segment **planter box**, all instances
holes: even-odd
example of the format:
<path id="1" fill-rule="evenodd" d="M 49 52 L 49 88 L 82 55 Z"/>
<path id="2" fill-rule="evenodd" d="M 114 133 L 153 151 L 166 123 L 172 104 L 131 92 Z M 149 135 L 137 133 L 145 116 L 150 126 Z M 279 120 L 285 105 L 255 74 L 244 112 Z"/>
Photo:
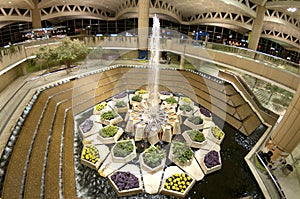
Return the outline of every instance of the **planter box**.
<path id="1" fill-rule="evenodd" d="M 133 172 L 135 171 L 139 171 L 139 168 L 137 166 L 133 165 L 126 165 L 126 166 L 119 170 L 119 171 L 124 172 L 129 172 L 136 176 L 137 177 L 139 182 L 139 186 L 138 188 L 134 188 L 126 190 L 124 190 L 120 191 L 114 182 L 111 178 L 111 177 L 114 173 L 108 176 L 109 183 L 110 183 L 116 193 L 118 197 L 122 197 L 127 196 L 134 195 L 144 192 L 141 177 L 139 172 Z"/>
<path id="2" fill-rule="evenodd" d="M 178 109 L 177 113 L 183 116 L 187 116 L 188 117 L 193 115 L 194 110 L 189 111 L 189 112 L 181 110 L 180 110 L 179 106 Z"/>
<path id="3" fill-rule="evenodd" d="M 85 138 L 96 133 L 102 128 L 102 124 L 95 122 L 93 120 L 89 119 L 90 120 L 93 122 L 93 126 L 92 127 L 89 131 L 85 132 L 83 130 L 79 124 L 80 134 L 83 139 L 84 138 Z M 85 120 L 82 124 L 87 121 Z"/>
<path id="4" fill-rule="evenodd" d="M 181 105 L 185 104 L 189 105 L 193 107 L 194 103 L 190 98 L 186 97 L 180 97 L 179 100 L 179 105 Z M 185 99 L 189 99 L 190 101 L 191 102 L 187 102 L 183 100 Z"/>
<path id="5" fill-rule="evenodd" d="M 215 125 L 216 126 L 211 127 L 209 130 L 207 138 L 214 142 L 214 143 L 221 144 L 225 136 L 225 134 L 219 127 Z M 223 137 L 222 135 L 221 139 L 216 138 L 213 134 L 212 131 L 214 128 L 215 128 L 223 133 Z"/>
<path id="6" fill-rule="evenodd" d="M 159 93 L 159 96 L 161 100 L 165 100 L 164 99 L 174 96 L 173 95 L 171 92 L 169 95 L 164 95 Z"/>
<path id="7" fill-rule="evenodd" d="M 122 142 L 126 142 L 129 140 L 123 140 L 118 142 L 112 147 L 111 151 L 112 161 L 114 162 L 123 163 L 127 163 L 133 159 L 137 156 L 136 151 L 135 142 L 132 140 L 130 140 L 132 143 L 134 147 L 133 150 L 133 152 L 132 152 L 128 155 L 124 157 L 119 157 L 115 156 L 113 152 L 115 147 L 117 143 Z"/>
<path id="8" fill-rule="evenodd" d="M 116 115 L 118 116 L 113 119 L 109 120 L 107 120 L 103 119 L 100 115 L 99 119 L 100 117 L 100 123 L 104 124 L 105 125 L 113 125 L 118 123 L 124 120 L 123 119 L 119 114 Z"/>
<path id="9" fill-rule="evenodd" d="M 88 147 L 86 146 L 84 146 L 82 150 L 81 157 L 80 155 L 81 159 L 80 157 L 80 163 L 93 169 L 97 170 L 101 164 L 102 162 L 100 156 L 101 156 L 98 149 L 97 148 L 99 155 L 99 157 L 97 162 L 93 163 L 89 161 L 84 158 L 82 158 L 84 149 Z"/>
<path id="10" fill-rule="evenodd" d="M 129 106 L 128 102 L 123 101 L 127 104 L 126 105 L 125 107 L 116 107 L 114 102 L 114 110 L 118 113 L 123 113 L 128 111 L 129 110 Z"/>
<path id="11" fill-rule="evenodd" d="M 106 112 L 113 109 L 107 104 L 107 105 L 104 109 L 100 110 L 101 111 L 96 110 L 96 106 L 94 107 L 93 112 L 94 115 L 100 115 L 104 112 Z"/>
<path id="12" fill-rule="evenodd" d="M 126 92 L 126 96 L 121 98 L 117 98 L 113 97 L 112 100 L 115 102 L 121 101 L 128 102 L 129 100 L 128 99 L 128 95 Z"/>
<path id="13" fill-rule="evenodd" d="M 139 104 L 143 101 L 140 102 L 134 101 L 133 102 L 132 97 L 136 95 L 132 94 L 129 94 L 129 99 L 130 105 Z"/>
<path id="14" fill-rule="evenodd" d="M 210 168 L 207 167 L 204 162 L 204 156 L 209 152 L 205 151 L 201 151 L 203 152 L 196 152 L 195 156 L 199 156 L 198 157 L 197 159 L 204 173 L 204 174 L 208 174 L 216 171 L 221 169 L 222 166 L 220 153 L 221 152 L 217 151 L 218 152 L 220 164 Z"/>
<path id="15" fill-rule="evenodd" d="M 168 158 L 177 165 L 181 167 L 190 165 L 192 161 L 192 159 L 184 163 L 182 163 L 174 159 L 173 154 L 173 142 L 170 146 L 170 148 Z M 193 156 L 192 157 L 193 159 Z"/>
<path id="16" fill-rule="evenodd" d="M 138 95 L 139 95 L 144 99 L 148 99 L 149 98 L 149 94 L 148 90 L 147 92 L 143 94 L 139 94 L 139 91 L 137 91 L 133 94 Z"/>
<path id="17" fill-rule="evenodd" d="M 140 154 L 139 158 L 141 169 L 142 169 L 148 172 L 149 173 L 153 174 L 163 169 L 165 165 L 166 158 L 162 159 L 160 165 L 157 165 L 159 166 L 153 168 L 147 165 L 144 161 L 143 155 L 145 154 L 145 150 L 144 152 Z"/>
<path id="18" fill-rule="evenodd" d="M 98 133 L 97 138 L 102 144 L 111 144 L 117 142 L 117 141 L 121 136 L 123 133 L 124 132 L 122 128 L 118 127 L 118 131 L 114 136 L 109 138 L 105 138 L 100 135 L 100 133 Z"/>
<path id="19" fill-rule="evenodd" d="M 206 144 L 207 142 L 206 137 L 205 140 L 202 142 L 197 142 L 192 140 L 188 134 L 188 132 L 192 131 L 193 130 L 189 130 L 187 131 L 186 131 L 182 134 L 188 145 L 194 148 L 200 148 Z"/>
<path id="20" fill-rule="evenodd" d="M 168 178 L 173 176 L 175 174 L 180 174 L 184 173 L 182 170 L 176 166 L 171 166 L 167 168 L 166 168 L 162 182 L 160 193 L 166 195 L 180 198 L 184 198 L 187 194 L 192 188 L 194 185 L 196 181 L 190 176 L 192 180 L 190 184 L 185 190 L 183 193 L 177 191 L 171 190 L 166 189 L 164 186 Z M 187 174 L 185 173 L 187 175 L 189 174 Z"/>
<path id="21" fill-rule="evenodd" d="M 164 100 L 161 104 L 161 107 L 164 109 L 168 109 L 172 107 L 175 107 L 175 109 L 178 105 L 178 103 L 169 104 L 165 101 Z M 175 97 L 176 100 L 178 100 L 178 97 Z"/>
<path id="22" fill-rule="evenodd" d="M 197 125 L 189 121 L 188 118 L 184 121 L 184 123 L 185 125 L 192 129 L 203 129 L 204 125 L 204 120 L 202 124 Z"/>

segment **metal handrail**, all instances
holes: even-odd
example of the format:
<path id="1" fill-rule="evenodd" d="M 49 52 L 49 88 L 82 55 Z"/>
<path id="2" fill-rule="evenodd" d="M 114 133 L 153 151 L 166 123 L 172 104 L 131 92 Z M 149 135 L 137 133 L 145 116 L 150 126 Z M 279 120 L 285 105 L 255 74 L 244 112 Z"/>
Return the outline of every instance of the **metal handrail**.
<path id="1" fill-rule="evenodd" d="M 276 188 L 282 199 L 286 199 L 286 197 L 281 187 L 277 181 L 274 177 L 274 176 L 271 172 L 268 167 L 264 162 L 262 158 L 260 156 L 258 152 L 255 153 L 257 158 L 258 158 L 260 162 L 266 170 L 268 174 L 273 182 Z"/>

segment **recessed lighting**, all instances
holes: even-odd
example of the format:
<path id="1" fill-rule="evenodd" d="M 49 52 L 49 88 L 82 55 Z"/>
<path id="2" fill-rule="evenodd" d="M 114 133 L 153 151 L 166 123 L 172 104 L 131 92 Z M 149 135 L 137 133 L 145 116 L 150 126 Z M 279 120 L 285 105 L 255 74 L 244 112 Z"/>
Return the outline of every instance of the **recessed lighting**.
<path id="1" fill-rule="evenodd" d="M 290 12 L 294 12 L 298 9 L 294 7 L 291 7 L 286 10 Z"/>

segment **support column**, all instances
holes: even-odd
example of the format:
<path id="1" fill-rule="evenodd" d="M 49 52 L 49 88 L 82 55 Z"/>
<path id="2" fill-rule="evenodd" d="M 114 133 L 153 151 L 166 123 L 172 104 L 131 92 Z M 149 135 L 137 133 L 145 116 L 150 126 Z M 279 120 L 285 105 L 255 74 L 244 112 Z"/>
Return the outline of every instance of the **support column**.
<path id="1" fill-rule="evenodd" d="M 299 86 L 297 91 L 281 122 L 278 125 L 273 131 L 270 139 L 266 146 L 269 150 L 272 150 L 274 155 L 273 155 L 272 159 L 276 159 L 281 156 L 283 157 L 287 157 L 298 145 L 300 141 L 300 86 Z"/>
<path id="2" fill-rule="evenodd" d="M 263 26 L 265 13 L 266 8 L 265 6 L 257 5 L 256 12 L 256 17 L 253 22 L 252 29 L 252 30 L 248 47 L 253 50 L 256 50 L 258 46 L 259 41 L 261 34 Z"/>
<path id="3" fill-rule="evenodd" d="M 149 29 L 148 31 L 149 23 L 149 16 L 150 0 L 139 0 L 138 7 L 138 45 L 139 53 L 138 58 L 141 59 L 148 59 L 148 35 Z"/>
<path id="4" fill-rule="evenodd" d="M 180 57 L 180 69 L 184 69 L 185 67 L 185 59 L 186 59 L 184 54 L 183 53 Z"/>
<path id="5" fill-rule="evenodd" d="M 38 5 L 39 1 L 37 0 L 33 0 L 34 4 L 34 8 L 31 10 L 32 24 L 33 29 L 42 28 L 41 19 L 41 11 L 39 7 L 38 9 Z"/>

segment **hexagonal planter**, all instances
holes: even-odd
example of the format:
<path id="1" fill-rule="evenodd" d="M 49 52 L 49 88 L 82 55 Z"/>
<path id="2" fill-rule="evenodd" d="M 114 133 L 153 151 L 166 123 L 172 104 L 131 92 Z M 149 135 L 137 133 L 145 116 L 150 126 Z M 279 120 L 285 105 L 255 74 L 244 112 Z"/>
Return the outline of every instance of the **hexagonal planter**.
<path id="1" fill-rule="evenodd" d="M 119 113 L 123 113 L 128 111 L 129 110 L 129 106 L 128 102 L 121 100 L 119 101 L 115 101 L 114 104 L 114 109 Z"/>
<path id="2" fill-rule="evenodd" d="M 103 113 L 104 112 L 111 110 L 111 109 L 108 104 L 107 102 L 102 102 L 98 104 L 94 107 L 93 112 L 94 115 L 99 115 Z"/>
<path id="3" fill-rule="evenodd" d="M 134 141 L 132 139 L 130 140 L 124 140 L 116 142 L 116 144 L 112 147 L 111 154 L 113 162 L 126 163 L 130 161 L 135 158 L 137 154 L 136 153 L 136 149 Z M 131 152 L 127 150 L 132 149 Z"/>
<path id="4" fill-rule="evenodd" d="M 179 105 L 178 110 L 177 112 L 182 115 L 185 116 L 192 116 L 192 115 L 194 111 L 194 107 L 192 105 L 186 104 L 181 104 L 183 105 Z"/>
<path id="5" fill-rule="evenodd" d="M 168 158 L 173 162 L 178 165 L 181 166 L 185 166 L 190 165 L 193 158 L 193 153 L 191 149 L 190 150 L 190 146 L 185 143 L 182 143 L 177 141 L 173 141 L 171 144 Z M 173 154 L 176 153 L 178 154 Z M 190 160 L 189 158 L 190 156 Z"/>
<path id="6" fill-rule="evenodd" d="M 183 105 L 184 104 L 192 106 L 194 105 L 194 103 L 190 98 L 186 97 L 180 97 L 179 100 L 179 105 Z"/>
<path id="7" fill-rule="evenodd" d="M 80 134 L 82 137 L 83 138 L 87 137 L 93 134 L 94 134 L 99 131 L 99 130 L 102 126 L 101 124 L 97 123 L 90 119 L 86 119 L 84 122 L 79 125 L 80 133 Z"/>
<path id="8" fill-rule="evenodd" d="M 174 95 L 170 92 L 166 91 L 159 91 L 159 96 L 161 100 L 163 100 L 172 96 Z"/>
<path id="9" fill-rule="evenodd" d="M 176 107 L 177 107 L 178 103 L 178 97 L 170 96 L 172 97 L 166 98 L 162 101 L 161 107 L 165 109 L 165 108 Z M 172 98 L 174 101 L 173 103 L 170 99 Z"/>
<path id="10" fill-rule="evenodd" d="M 192 117 L 188 117 L 184 122 L 184 124 L 192 129 L 202 129 L 204 125 L 204 121 L 198 116 L 190 116 Z M 202 124 L 201 122 L 202 120 Z"/>
<path id="11" fill-rule="evenodd" d="M 202 169 L 205 174 L 208 174 L 221 169 L 222 166 L 220 152 L 218 151 L 213 150 L 211 151 L 210 151 L 203 156 L 201 157 L 201 161 L 199 163 Z M 218 158 L 219 164 L 213 165 L 215 166 L 209 167 L 205 162 L 205 158 L 209 159 L 211 159 L 207 161 L 211 161 L 214 162 L 216 161 L 215 158 Z M 211 154 L 217 154 L 217 157 L 214 155 Z"/>
<path id="12" fill-rule="evenodd" d="M 153 173 L 152 174 L 164 168 L 165 163 L 166 159 L 166 155 L 165 151 L 161 151 L 161 153 L 158 152 L 160 151 L 155 151 L 159 149 L 157 149 L 152 145 L 147 149 L 142 153 L 141 153 L 139 158 L 140 162 L 141 168 L 149 173 Z M 147 160 L 146 162 L 147 157 L 150 163 L 147 164 Z M 152 166 L 148 164 L 153 164 L 156 166 Z M 158 163 L 159 162 L 161 163 Z"/>
<path id="13" fill-rule="evenodd" d="M 203 135 L 204 139 L 205 140 L 201 142 L 197 141 L 194 141 L 191 137 L 191 132 L 196 131 L 194 130 L 189 130 L 187 131 L 186 131 L 182 134 L 188 145 L 194 148 L 200 148 L 204 145 L 205 145 L 207 141 L 203 133 L 200 131 Z"/>
<path id="14" fill-rule="evenodd" d="M 124 92 L 120 93 L 116 95 L 111 99 L 115 102 L 121 101 L 128 102 L 128 94 Z"/>
<path id="15" fill-rule="evenodd" d="M 219 127 L 215 125 L 216 126 L 211 127 L 209 130 L 208 137 L 207 135 L 208 139 L 209 139 L 214 142 L 218 144 L 221 144 L 225 136 L 225 134 Z"/>
<path id="16" fill-rule="evenodd" d="M 175 197 L 180 198 L 185 198 L 185 197 L 190 190 L 191 190 L 194 185 L 196 181 L 196 180 L 192 178 L 192 177 L 185 173 L 177 167 L 175 166 L 171 166 L 166 169 L 165 172 L 162 183 L 160 193 L 166 195 Z M 185 176 L 182 178 L 186 178 L 188 180 L 184 183 L 186 187 L 187 188 L 180 190 L 180 189 L 177 191 L 172 189 L 173 184 L 170 187 L 170 183 L 169 179 L 177 178 L 178 176 L 180 177 Z M 178 187 L 180 186 L 175 186 Z"/>
<path id="17" fill-rule="evenodd" d="M 117 129 L 117 131 L 115 135 L 111 137 L 103 137 L 100 132 L 98 132 L 97 139 L 103 144 L 111 144 L 117 142 L 118 138 L 119 139 L 123 133 L 124 132 L 122 128 L 118 127 L 116 127 Z M 101 129 L 100 130 L 100 131 L 104 129 L 106 129 L 110 127 L 112 127 L 112 125 L 107 125 L 109 126 L 106 126 Z"/>
<path id="18" fill-rule="evenodd" d="M 105 125 L 113 125 L 118 123 L 122 121 L 123 120 L 121 116 L 119 114 L 112 110 L 108 110 L 110 111 L 102 112 L 102 114 L 100 116 L 100 123 L 104 124 Z"/>
<path id="19" fill-rule="evenodd" d="M 130 94 L 129 97 L 130 105 L 138 104 L 142 102 L 143 98 L 142 96 L 138 97 L 136 97 L 138 96 L 134 94 Z M 134 98 L 138 98 L 139 100 L 138 101 L 134 100 Z"/>
<path id="20" fill-rule="evenodd" d="M 210 111 L 202 107 L 198 110 L 200 111 L 200 115 L 203 120 L 212 121 L 212 115 Z"/>
<path id="21" fill-rule="evenodd" d="M 139 95 L 144 99 L 148 99 L 149 95 L 149 92 L 146 90 L 140 89 L 142 90 L 137 90 L 135 93 L 135 95 Z"/>
<path id="22" fill-rule="evenodd" d="M 119 171 L 117 171 L 108 176 L 109 183 L 110 183 L 116 193 L 118 197 L 122 197 L 126 196 L 135 195 L 143 192 L 142 183 L 140 175 L 131 173 L 132 172 L 132 168 L 129 168 L 125 169 L 123 168 Z"/>
<path id="23" fill-rule="evenodd" d="M 98 149 L 93 145 L 84 145 L 83 149 L 82 150 L 80 162 L 85 165 L 93 169 L 98 169 L 101 163 L 100 155 Z M 94 161 L 96 162 L 93 162 Z"/>

